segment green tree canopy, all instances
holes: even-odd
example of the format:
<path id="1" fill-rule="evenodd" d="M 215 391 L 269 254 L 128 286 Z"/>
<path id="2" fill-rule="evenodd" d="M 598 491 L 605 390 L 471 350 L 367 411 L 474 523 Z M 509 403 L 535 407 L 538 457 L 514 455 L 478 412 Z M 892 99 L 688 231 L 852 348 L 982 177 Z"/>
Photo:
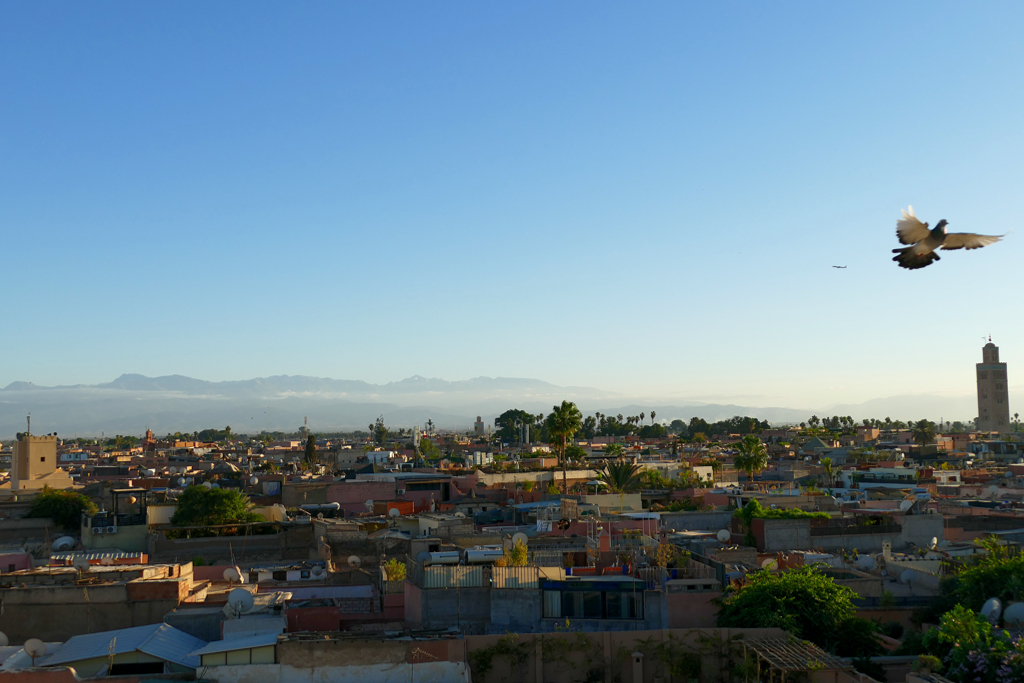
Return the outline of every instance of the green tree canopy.
<path id="1" fill-rule="evenodd" d="M 747 584 L 737 589 L 730 588 L 720 601 L 721 608 L 718 617 L 718 626 L 736 628 L 781 628 L 800 638 L 811 641 L 823 648 L 840 656 L 860 656 L 878 654 L 882 648 L 874 637 L 875 626 L 867 620 L 856 617 L 852 600 L 857 594 L 847 587 L 836 584 L 834 580 L 811 566 L 778 573 L 760 571 L 747 575 Z"/>
<path id="2" fill-rule="evenodd" d="M 936 434 L 936 425 L 929 420 L 923 419 L 912 424 L 912 436 L 914 441 L 919 445 L 925 445 L 934 441 Z"/>
<path id="3" fill-rule="evenodd" d="M 178 505 L 175 513 L 171 519 L 171 523 L 177 526 L 201 526 L 256 522 L 265 521 L 264 516 L 252 512 L 252 504 L 248 497 L 236 490 L 230 489 L 208 489 L 203 486 L 189 486 L 177 499 Z"/>
<path id="4" fill-rule="evenodd" d="M 532 427 L 536 420 L 536 416 L 531 413 L 518 409 L 509 409 L 504 412 L 495 419 L 495 424 L 496 430 L 495 434 L 500 441 L 506 443 L 518 443 L 520 436 L 520 431 L 521 425 L 529 425 Z"/>
<path id="5" fill-rule="evenodd" d="M 68 490 L 59 490 L 45 486 L 32 501 L 27 517 L 38 518 L 50 518 L 57 524 L 68 530 L 79 530 L 81 523 L 81 516 L 84 511 L 89 517 L 96 514 L 97 508 L 90 498 L 83 494 Z"/>
<path id="6" fill-rule="evenodd" d="M 315 436 L 313 434 L 309 434 L 306 440 L 304 456 L 304 461 L 307 466 L 311 467 L 315 465 L 319 462 L 317 453 Z"/>

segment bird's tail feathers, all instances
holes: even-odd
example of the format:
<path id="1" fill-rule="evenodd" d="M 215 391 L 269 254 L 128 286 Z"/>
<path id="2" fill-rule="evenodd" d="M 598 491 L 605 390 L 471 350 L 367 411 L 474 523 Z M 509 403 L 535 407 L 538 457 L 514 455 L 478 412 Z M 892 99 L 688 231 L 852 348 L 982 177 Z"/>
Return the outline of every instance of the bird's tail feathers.
<path id="1" fill-rule="evenodd" d="M 940 259 L 939 255 L 933 251 L 921 255 L 917 255 L 912 252 L 912 247 L 901 249 L 895 249 L 892 251 L 898 255 L 892 258 L 903 268 L 908 269 L 918 269 L 923 268 Z"/>

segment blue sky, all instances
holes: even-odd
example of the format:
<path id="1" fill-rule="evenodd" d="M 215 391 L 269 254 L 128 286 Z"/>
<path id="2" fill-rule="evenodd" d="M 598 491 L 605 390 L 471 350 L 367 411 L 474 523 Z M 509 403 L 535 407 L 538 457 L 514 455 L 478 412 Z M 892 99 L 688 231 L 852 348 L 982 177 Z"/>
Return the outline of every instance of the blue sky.
<path id="1" fill-rule="evenodd" d="M 0 219 L 5 254 L 0 298 L 6 315 L 0 386 L 17 379 L 44 384 L 104 382 L 124 372 L 189 375 L 214 380 L 297 373 L 384 382 L 416 374 L 460 379 L 481 375 L 531 377 L 652 397 L 726 399 L 756 405 L 820 405 L 908 393 L 970 394 L 983 336 L 991 333 L 1011 367 L 1024 367 L 1024 323 L 1016 314 L 1022 233 L 981 252 L 951 252 L 929 269 L 907 273 L 890 261 L 899 209 L 912 203 L 923 221 L 947 218 L 952 230 L 1006 233 L 1021 216 L 1024 90 L 1024 7 L 1019 3 L 496 3 L 6 3 L 0 10 Z"/>

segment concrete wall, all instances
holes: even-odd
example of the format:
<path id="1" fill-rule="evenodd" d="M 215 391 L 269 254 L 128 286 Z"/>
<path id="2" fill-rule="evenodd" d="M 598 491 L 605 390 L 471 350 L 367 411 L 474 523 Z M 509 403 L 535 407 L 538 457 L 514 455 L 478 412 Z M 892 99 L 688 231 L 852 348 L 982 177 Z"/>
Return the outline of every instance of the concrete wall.
<path id="1" fill-rule="evenodd" d="M 292 526 L 277 534 L 183 539 L 168 539 L 154 533 L 150 537 L 149 559 L 154 562 L 179 562 L 191 560 L 195 557 L 201 557 L 208 563 L 231 561 L 232 551 L 236 562 L 258 559 L 289 560 L 317 559 L 313 524 Z"/>
<path id="2" fill-rule="evenodd" d="M 718 607 L 712 601 L 722 596 L 722 591 L 700 591 L 693 592 L 667 593 L 666 598 L 666 605 L 669 628 L 713 628 L 717 622 Z"/>
<path id="3" fill-rule="evenodd" d="M 64 641 L 79 633 L 111 630 L 160 623 L 165 614 L 180 605 L 176 597 L 141 600 L 133 600 L 129 592 L 129 583 L 93 586 L 58 585 L 0 589 L 0 602 L 3 606 L 2 628 L 14 645 L 33 637 L 48 641 Z"/>
<path id="4" fill-rule="evenodd" d="M 542 612 L 542 590 L 512 590 L 492 589 L 490 603 L 491 608 L 489 632 L 494 633 L 500 633 L 522 631 L 528 632 L 533 630 Z"/>
<path id="5" fill-rule="evenodd" d="M 418 662 L 412 663 L 353 665 L 349 666 L 341 665 L 312 668 L 278 664 L 213 666 L 204 669 L 204 679 L 226 683 L 321 683 L 325 681 L 361 683 L 470 683 L 468 666 L 462 662 Z"/>
<path id="6" fill-rule="evenodd" d="M 710 512 L 681 512 L 661 513 L 662 529 L 676 531 L 688 530 L 697 531 L 703 530 L 714 531 L 731 528 L 731 520 L 733 513 L 729 511 L 714 511 Z"/>
<path id="7" fill-rule="evenodd" d="M 820 542 L 823 537 L 816 537 L 812 539 L 810 535 L 810 525 L 808 519 L 752 519 L 752 530 L 758 541 L 758 551 L 773 552 L 820 547 Z"/>
<path id="8" fill-rule="evenodd" d="M 932 538 L 936 538 L 941 542 L 944 538 L 944 516 L 939 514 L 928 514 L 924 515 L 904 515 L 902 521 L 901 539 L 903 546 L 911 542 L 920 547 L 929 547 Z"/>

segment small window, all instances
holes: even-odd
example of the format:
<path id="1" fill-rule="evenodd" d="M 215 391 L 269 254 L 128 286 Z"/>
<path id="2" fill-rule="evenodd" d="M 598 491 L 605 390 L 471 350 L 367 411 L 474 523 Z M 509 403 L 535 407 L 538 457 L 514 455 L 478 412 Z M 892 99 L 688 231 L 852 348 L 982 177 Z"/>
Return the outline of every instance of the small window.
<path id="1" fill-rule="evenodd" d="M 45 456 L 41 456 L 43 457 L 40 457 L 40 462 L 45 462 Z"/>

